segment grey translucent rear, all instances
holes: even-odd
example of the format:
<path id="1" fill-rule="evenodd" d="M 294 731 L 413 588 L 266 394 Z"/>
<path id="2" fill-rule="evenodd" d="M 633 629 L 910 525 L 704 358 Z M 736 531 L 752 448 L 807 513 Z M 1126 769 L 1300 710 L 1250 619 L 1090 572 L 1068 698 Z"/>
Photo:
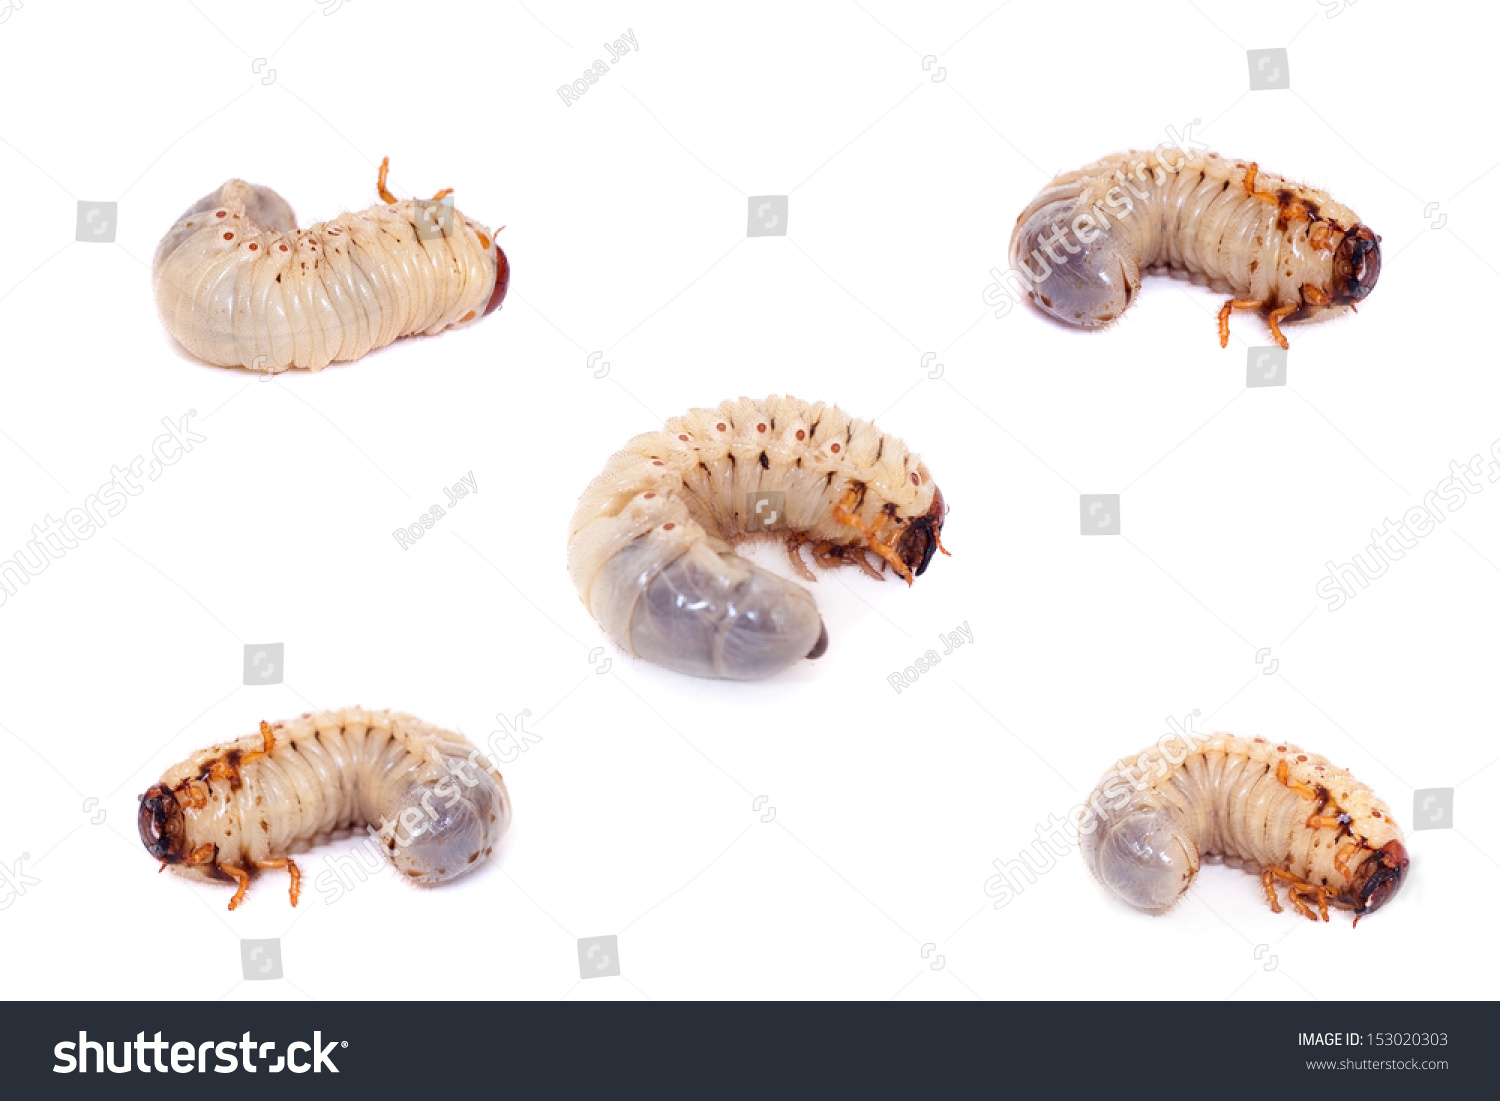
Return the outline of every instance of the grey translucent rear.
<path id="1" fill-rule="evenodd" d="M 629 543 L 607 561 L 592 585 L 595 614 L 621 645 L 638 656 L 685 674 L 721 679 L 752 680 L 767 677 L 810 655 L 823 644 L 822 622 L 810 593 L 724 548 L 716 552 L 701 544 L 663 565 L 659 563 L 663 544 L 648 535 Z"/>
<path id="2" fill-rule="evenodd" d="M 1069 325 L 1088 328 L 1105 325 L 1122 314 L 1139 289 L 1139 266 L 1129 244 L 1112 228 L 1083 229 L 1081 234 L 1071 227 L 1077 202 L 1066 199 L 1048 203 L 1034 212 L 1023 225 L 1015 258 L 1019 272 L 1033 284 L 1032 297 L 1038 306 L 1053 317 Z M 1085 243 L 1081 236 L 1093 236 L 1093 241 Z"/>

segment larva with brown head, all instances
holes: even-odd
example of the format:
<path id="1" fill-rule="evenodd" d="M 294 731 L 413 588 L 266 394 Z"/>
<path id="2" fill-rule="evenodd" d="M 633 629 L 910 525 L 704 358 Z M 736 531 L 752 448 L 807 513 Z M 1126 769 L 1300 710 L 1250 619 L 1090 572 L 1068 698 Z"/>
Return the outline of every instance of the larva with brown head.
<path id="1" fill-rule="evenodd" d="M 500 306 L 509 283 L 509 262 L 489 229 L 441 202 L 446 190 L 429 201 L 397 200 L 385 187 L 388 160 L 381 165 L 377 188 L 383 203 L 298 230 L 290 206 L 273 190 L 233 179 L 191 206 L 162 239 L 153 261 L 153 282 L 159 314 L 170 333 L 195 356 L 214 364 L 277 372 L 293 367 L 317 370 L 335 361 L 351 361 L 407 335 L 433 334 L 472 323 Z"/>
<path id="2" fill-rule="evenodd" d="M 285 869 L 291 874 L 291 901 L 297 905 L 301 874 L 291 857 L 323 837 L 366 826 L 396 870 L 419 885 L 434 885 L 458 877 L 488 860 L 510 822 L 510 800 L 500 773 L 467 739 L 405 714 L 352 708 L 309 715 L 285 723 L 262 723 L 260 733 L 203 750 L 171 768 L 140 799 L 138 827 L 148 853 L 178 874 L 237 885 L 229 910 L 242 902 L 252 876 L 262 870 Z"/>
<path id="3" fill-rule="evenodd" d="M 1258 170 L 1258 165 L 1207 154 L 1160 151 L 1119 153 L 1054 179 L 1018 216 L 1010 244 L 1008 278 L 1042 310 L 1067 325 L 1090 329 L 1107 325 L 1122 315 L 1139 293 L 1141 274 L 1154 269 L 1180 273 L 1230 295 L 1219 314 L 1220 346 L 1227 346 L 1231 311 L 1255 309 L 1265 313 L 1275 342 L 1288 346 L 1280 324 L 1354 308 L 1372 291 L 1381 270 L 1380 239 L 1355 213 L 1323 192 Z"/>
<path id="4" fill-rule="evenodd" d="M 1128 762 L 1121 760 L 1092 793 L 1079 825 L 1083 856 L 1091 872 L 1118 897 L 1141 910 L 1159 914 L 1171 908 L 1190 885 L 1203 859 L 1217 857 L 1259 875 L 1271 910 L 1281 912 L 1277 891 L 1284 888 L 1289 902 L 1302 916 L 1327 921 L 1329 906 L 1353 911 L 1356 920 L 1383 907 L 1397 894 L 1410 868 L 1403 835 L 1385 803 L 1347 771 L 1290 744 L 1218 733 L 1181 747 L 1153 746 Z"/>
<path id="5" fill-rule="evenodd" d="M 638 436 L 612 457 L 581 497 L 569 528 L 568 566 L 579 595 L 606 633 L 627 652 L 681 672 L 709 678 L 748 680 L 769 676 L 805 657 L 818 658 L 827 647 L 827 635 L 810 592 L 735 554 L 733 544 L 762 532 L 784 535 L 795 570 L 808 581 L 813 578 L 799 553 L 804 544 L 819 566 L 856 565 L 878 578 L 887 565 L 908 583 L 925 571 L 937 549 L 947 506 L 920 458 L 897 439 L 831 405 L 775 396 L 760 400 L 743 398 L 671 419 L 663 430 Z"/>

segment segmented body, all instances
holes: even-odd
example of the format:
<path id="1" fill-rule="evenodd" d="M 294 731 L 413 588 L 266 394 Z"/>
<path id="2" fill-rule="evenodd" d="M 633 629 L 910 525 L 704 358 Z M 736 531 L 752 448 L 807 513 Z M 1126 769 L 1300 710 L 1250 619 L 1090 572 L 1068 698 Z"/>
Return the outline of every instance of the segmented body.
<path id="1" fill-rule="evenodd" d="M 1258 170 L 1252 162 L 1174 152 L 1122 152 L 1056 178 L 1019 214 L 1010 244 L 1010 264 L 1022 290 L 1045 311 L 1066 324 L 1087 328 L 1105 325 L 1119 317 L 1137 297 L 1142 271 L 1161 269 L 1178 272 L 1233 296 L 1220 313 L 1220 343 L 1227 343 L 1229 310 L 1257 308 L 1267 313 L 1275 338 L 1285 347 L 1280 321 L 1338 311 L 1364 298 L 1374 286 L 1380 270 L 1379 238 L 1348 208 L 1321 191 Z"/>
<path id="2" fill-rule="evenodd" d="M 871 552 L 908 581 L 924 571 L 936 547 L 945 509 L 941 494 L 918 457 L 899 440 L 831 405 L 775 396 L 762 400 L 740 399 L 671 419 L 664 430 L 637 436 L 609 460 L 605 470 L 584 492 L 570 525 L 567 564 L 582 601 L 613 639 L 630 653 L 695 676 L 748 680 L 769 675 L 802 658 L 821 656 L 828 640 L 810 592 L 734 554 L 733 543 L 764 531 L 783 533 L 800 575 L 812 579 L 797 551 L 806 543 L 820 565 L 856 564 L 875 574 L 865 552 Z"/>
<path id="3" fill-rule="evenodd" d="M 294 906 L 298 873 L 287 858 L 326 836 L 356 827 L 371 826 L 383 853 L 402 874 L 423 885 L 447 881 L 486 861 L 508 825 L 511 805 L 501 775 L 465 738 L 401 713 L 353 708 L 303 716 L 285 723 L 263 724 L 261 733 L 205 749 L 173 767 L 141 799 L 140 830 L 146 849 L 176 872 L 198 878 L 239 883 L 231 910 L 242 900 L 250 873 L 257 869 L 292 866 Z"/>
<path id="4" fill-rule="evenodd" d="M 1366 915 L 1391 899 L 1405 876 L 1408 863 L 1402 833 L 1386 805 L 1347 771 L 1289 744 L 1219 733 L 1199 740 L 1195 746 L 1154 746 L 1111 771 L 1091 795 L 1081 828 L 1083 856 L 1091 871 L 1121 898 L 1140 909 L 1159 913 L 1171 907 L 1190 884 L 1203 858 L 1218 857 L 1261 875 L 1271 908 L 1280 911 L 1274 888 L 1285 885 L 1295 909 L 1311 918 L 1315 909 L 1326 921 L 1328 904 Z"/>
<path id="5" fill-rule="evenodd" d="M 436 200 L 388 201 L 298 230 L 290 206 L 271 189 L 231 180 L 190 207 L 163 238 L 152 265 L 158 312 L 171 334 L 193 354 L 213 364 L 276 372 L 292 367 L 318 370 L 332 362 L 353 360 L 409 334 L 433 334 L 470 323 L 499 306 L 508 286 L 509 263 L 488 229 Z"/>

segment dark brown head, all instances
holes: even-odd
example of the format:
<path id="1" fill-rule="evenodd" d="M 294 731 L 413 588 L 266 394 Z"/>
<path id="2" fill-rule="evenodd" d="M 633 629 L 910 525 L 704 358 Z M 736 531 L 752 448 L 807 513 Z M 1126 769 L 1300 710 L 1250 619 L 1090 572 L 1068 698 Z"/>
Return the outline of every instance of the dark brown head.
<path id="1" fill-rule="evenodd" d="M 1378 279 L 1381 267 L 1380 239 L 1368 226 L 1361 224 L 1347 232 L 1336 251 L 1333 266 L 1333 294 L 1337 304 L 1346 305 L 1363 300 L 1372 290 Z"/>
<path id="2" fill-rule="evenodd" d="M 925 571 L 934 553 L 940 546 L 939 537 L 946 510 L 941 490 L 934 486 L 934 496 L 931 508 L 924 515 L 913 520 L 908 524 L 897 545 L 896 552 L 913 574 L 919 576 Z"/>
<path id="3" fill-rule="evenodd" d="M 1354 885 L 1356 915 L 1363 916 L 1378 910 L 1395 896 L 1403 882 L 1410 863 L 1408 854 L 1401 841 L 1392 841 L 1364 860 L 1356 871 Z"/>
<path id="4" fill-rule="evenodd" d="M 496 278 L 491 298 L 483 313 L 487 315 L 500 307 L 507 293 L 510 276 L 510 269 L 507 256 L 496 241 L 494 246 L 496 257 Z"/>
<path id="5" fill-rule="evenodd" d="M 174 793 L 163 785 L 155 784 L 141 797 L 138 819 L 138 827 L 143 844 L 152 856 L 167 863 L 177 863 L 182 860 L 186 834 L 181 808 Z"/>

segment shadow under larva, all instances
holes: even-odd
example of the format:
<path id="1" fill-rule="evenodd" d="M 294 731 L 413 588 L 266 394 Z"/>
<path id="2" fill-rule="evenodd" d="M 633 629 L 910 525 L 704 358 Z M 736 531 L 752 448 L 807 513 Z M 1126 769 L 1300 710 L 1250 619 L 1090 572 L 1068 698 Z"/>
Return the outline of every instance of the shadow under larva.
<path id="1" fill-rule="evenodd" d="M 1280 325 L 1352 309 L 1372 291 L 1381 269 L 1380 238 L 1349 209 L 1324 192 L 1260 171 L 1256 163 L 1162 149 L 1116 154 L 1055 178 L 1017 217 L 1002 287 L 1014 302 L 1025 296 L 1051 317 L 1070 326 L 1098 329 L 1119 318 L 1138 296 L 1141 274 L 1155 270 L 1184 274 L 1230 296 L 1218 314 L 1219 342 L 1227 347 L 1232 310 L 1263 311 L 1276 344 L 1289 347 Z"/>
<path id="2" fill-rule="evenodd" d="M 627 652 L 680 672 L 708 678 L 748 680 L 769 676 L 802 659 L 822 657 L 829 640 L 811 593 L 734 553 L 733 544 L 758 535 L 784 536 L 794 569 L 806 580 L 814 579 L 800 553 L 804 546 L 821 568 L 852 565 L 879 579 L 887 565 L 909 584 L 925 571 L 940 543 L 947 505 L 923 462 L 901 441 L 831 405 L 775 396 L 760 400 L 742 398 L 670 419 L 663 430 L 637 436 L 616 453 L 582 495 L 569 527 L 568 566 L 580 598 L 609 636 Z"/>
<path id="3" fill-rule="evenodd" d="M 1091 872 L 1120 899 L 1151 914 L 1167 912 L 1190 886 L 1204 858 L 1218 857 L 1259 875 L 1271 910 L 1281 912 L 1277 889 L 1285 888 L 1290 905 L 1306 918 L 1328 920 L 1328 906 L 1352 911 L 1357 921 L 1388 903 L 1398 892 L 1410 869 L 1403 835 L 1385 803 L 1347 771 L 1289 744 L 1216 733 L 1179 751 L 1157 744 L 1110 771 L 1091 795 L 1079 824 L 1083 857 Z"/>
<path id="4" fill-rule="evenodd" d="M 168 331 L 191 353 L 209 363 L 275 373 L 293 367 L 318 370 L 332 362 L 355 360 L 402 337 L 465 326 L 497 309 L 506 295 L 510 273 L 508 260 L 492 232 L 443 201 L 451 189 L 438 192 L 432 200 L 398 200 L 385 188 L 388 158 L 381 165 L 376 188 L 382 201 L 361 212 L 353 212 L 298 230 L 289 204 L 273 190 L 233 179 L 192 205 L 162 239 L 153 261 L 153 286 L 159 314 Z"/>
<path id="5" fill-rule="evenodd" d="M 233 911 L 245 897 L 252 875 L 280 869 L 289 872 L 291 904 L 297 906 L 302 875 L 291 855 L 339 831 L 365 826 L 393 868 L 419 885 L 437 885 L 462 875 L 488 860 L 510 822 L 511 804 L 503 779 L 486 757 L 462 736 L 401 713 L 349 708 L 261 726 L 259 733 L 203 750 L 167 770 L 141 797 L 137 826 L 148 853 L 179 875 L 237 885 L 228 908 Z"/>

